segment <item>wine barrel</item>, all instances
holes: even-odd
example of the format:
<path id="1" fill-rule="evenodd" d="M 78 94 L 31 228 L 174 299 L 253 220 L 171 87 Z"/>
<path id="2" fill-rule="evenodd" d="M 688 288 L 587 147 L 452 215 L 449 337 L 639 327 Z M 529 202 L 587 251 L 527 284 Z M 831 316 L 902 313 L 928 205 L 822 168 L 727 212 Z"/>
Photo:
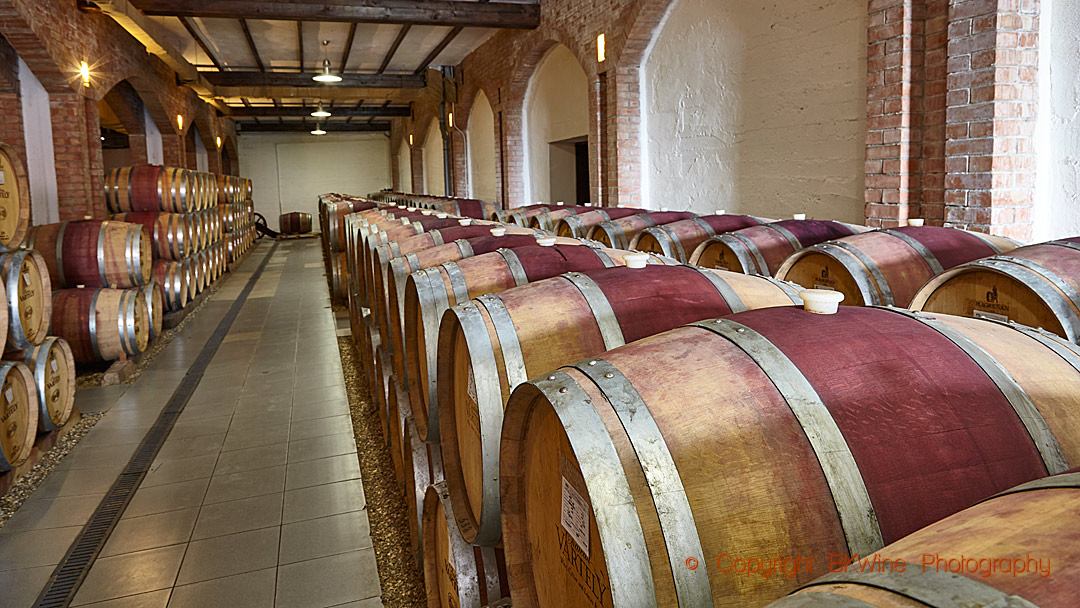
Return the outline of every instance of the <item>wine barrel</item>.
<path id="1" fill-rule="evenodd" d="M 642 213 L 602 223 L 592 227 L 587 234 L 587 238 L 595 240 L 609 247 L 624 249 L 629 249 L 631 241 L 647 228 L 687 220 L 698 217 L 695 213 L 687 212 L 678 212 L 663 211 Z"/>
<path id="2" fill-rule="evenodd" d="M 0 435 L 0 471 L 7 471 L 24 463 L 30 456 L 39 426 L 39 414 L 36 400 L 33 375 L 30 370 L 24 363 L 16 361 L 2 361 L 0 365 L 0 420 L 0 427 L 3 431 Z"/>
<path id="3" fill-rule="evenodd" d="M 208 285 L 208 281 L 206 276 L 205 267 L 203 263 L 202 251 L 192 256 L 190 260 L 189 288 L 192 288 L 192 298 L 197 295 L 203 292 Z"/>
<path id="4" fill-rule="evenodd" d="M 920 606 L 1075 606 L 1075 590 L 1080 584 L 1080 574 L 1072 567 L 1080 556 L 1080 543 L 1063 541 L 1076 537 L 1076 514 L 1080 512 L 1080 473 L 1072 472 L 1022 484 L 920 530 L 847 567 L 834 564 L 833 572 L 805 585 L 790 596 L 769 604 L 769 608 L 821 608 L 845 606 L 892 608 L 916 603 Z"/>
<path id="5" fill-rule="evenodd" d="M 185 214 L 153 212 L 129 212 L 112 215 L 112 219 L 117 221 L 140 224 L 145 228 L 153 243 L 153 257 L 158 258 L 172 260 L 180 259 L 186 257 L 192 253 L 193 248 L 190 236 L 189 216 Z"/>
<path id="6" fill-rule="evenodd" d="M 434 445 L 423 441 L 416 430 L 412 417 L 408 416 L 402 425 L 403 433 L 403 460 L 407 478 L 405 482 L 405 503 L 412 546 L 417 549 L 417 565 L 422 568 L 422 537 L 423 505 L 426 492 L 429 486 L 443 481 L 441 457 L 438 445 Z"/>
<path id="7" fill-rule="evenodd" d="M 1076 343 L 1080 340 L 1080 238 L 1075 237 L 1013 249 L 1006 255 L 990 257 L 963 264 L 945 272 L 928 282 L 912 300 L 911 309 L 967 316 L 973 316 L 1043 328 Z"/>
<path id="8" fill-rule="evenodd" d="M 164 303 L 164 292 L 161 284 L 154 280 L 152 280 L 136 289 L 141 292 L 144 301 L 146 305 L 146 311 L 148 322 L 148 340 L 156 339 L 161 333 L 163 329 Z"/>
<path id="9" fill-rule="evenodd" d="M 141 165 L 116 169 L 115 177 L 111 177 L 105 181 L 114 183 L 111 198 L 108 187 L 106 202 L 110 212 L 117 213 L 132 211 L 162 211 L 176 213 L 187 213 L 195 210 L 195 205 L 191 172 L 181 168 L 152 165 Z"/>
<path id="10" fill-rule="evenodd" d="M 6 294 L 7 307 L 0 319 L 6 322 L 7 332 L 7 349 L 12 350 L 20 350 L 29 349 L 41 343 L 46 337 L 51 319 L 52 293 L 51 283 L 45 261 L 37 251 L 24 249 L 0 254 L 0 275 L 3 279 L 5 289 L 0 294 Z"/>
<path id="11" fill-rule="evenodd" d="M 719 234 L 731 232 L 760 224 L 759 219 L 749 216 L 719 214 L 717 215 L 696 217 L 650 227 L 640 232 L 630 240 L 628 248 L 641 251 L 655 253 L 675 258 L 684 263 L 688 262 L 692 253 L 699 244 Z"/>
<path id="12" fill-rule="evenodd" d="M 547 231 L 554 231 L 558 220 L 590 211 L 595 208 L 588 206 L 568 206 L 556 209 L 548 209 L 529 218 L 528 226 L 532 228 Z"/>
<path id="13" fill-rule="evenodd" d="M 218 192 L 217 204 L 222 205 L 228 205 L 236 202 L 236 189 L 233 176 L 221 174 L 217 174 Z"/>
<path id="14" fill-rule="evenodd" d="M 701 266 L 751 274 L 773 276 L 784 260 L 796 252 L 813 245 L 868 231 L 868 228 L 833 221 L 811 220 L 784 220 L 778 222 L 749 227 L 708 239 L 693 250 L 689 262 Z"/>
<path id="15" fill-rule="evenodd" d="M 281 214 L 279 221 L 281 233 L 286 234 L 304 234 L 312 231 L 311 214 L 296 212 Z"/>
<path id="16" fill-rule="evenodd" d="M 494 546 L 501 536 L 498 495 L 499 435 L 505 403 L 516 386 L 541 373 L 695 321 L 757 308 L 802 304 L 794 288 L 774 279 L 692 267 L 655 265 L 642 268 L 612 268 L 575 272 L 480 297 L 450 309 L 439 326 L 437 360 L 437 417 L 446 478 L 463 538 L 483 546 Z"/>
<path id="17" fill-rule="evenodd" d="M 549 210 L 549 206 L 541 204 L 536 204 L 499 210 L 495 211 L 488 219 L 507 224 L 518 224 L 511 219 L 515 215 L 525 213 L 529 211 L 536 210 L 530 216 L 545 212 Z"/>
<path id="18" fill-rule="evenodd" d="M 142 294 L 136 289 L 81 288 L 53 291 L 52 323 L 51 331 L 69 343 L 76 362 L 84 363 L 115 360 L 137 355 L 145 350 L 148 342 L 149 326 L 146 303 Z"/>
<path id="19" fill-rule="evenodd" d="M 61 337 L 47 337 L 40 344 L 23 351 L 13 351 L 5 354 L 4 359 L 11 361 L 21 361 L 26 364 L 33 376 L 38 412 L 38 430 L 42 432 L 50 432 L 63 426 L 69 419 L 73 411 L 76 379 L 76 373 L 74 359 L 69 344 Z"/>
<path id="20" fill-rule="evenodd" d="M 470 546 L 456 531 L 454 511 L 443 483 L 429 486 L 423 499 L 423 569 L 429 608 L 482 608 L 510 595 L 505 557 L 502 549 Z M 576 606 L 576 604 L 557 604 L 561 606 Z"/>
<path id="21" fill-rule="evenodd" d="M 0 252 L 18 248 L 25 238 L 30 221 L 30 191 L 27 171 L 16 149 L 5 143 L 0 143 L 0 173 L 5 179 L 0 180 Z"/>
<path id="22" fill-rule="evenodd" d="M 806 287 L 831 289 L 842 292 L 846 297 L 842 304 L 854 306 L 866 304 L 908 306 L 919 289 L 932 278 L 958 265 L 1013 249 L 1018 245 L 1008 239 L 955 229 L 929 226 L 907 226 L 899 228 L 866 232 L 819 244 L 797 251 L 784 261 L 776 273 L 777 278 L 794 282 Z"/>
<path id="23" fill-rule="evenodd" d="M 563 218 L 557 221 L 555 231 L 558 236 L 583 238 L 588 234 L 592 227 L 602 223 L 640 214 L 643 210 L 639 208 L 599 208 L 576 215 Z"/>
<path id="24" fill-rule="evenodd" d="M 824 574 L 829 555 L 865 555 L 1011 486 L 1065 470 L 1080 459 L 1080 412 L 1073 406 L 1080 381 L 1080 350 L 1070 343 L 1029 330 L 975 319 L 926 315 L 894 308 L 842 307 L 835 315 L 812 314 L 791 306 L 750 311 L 669 331 L 544 375 L 517 388 L 504 411 L 500 475 L 504 540 L 515 608 L 589 605 L 602 588 L 604 606 L 754 606 L 773 600 Z M 735 576 L 710 566 L 725 555 L 748 558 L 816 556 L 813 566 L 772 577 Z"/>
<path id="25" fill-rule="evenodd" d="M 331 251 L 342 251 L 345 245 L 344 224 L 344 217 L 349 214 L 377 208 L 375 203 L 365 202 L 352 203 L 346 202 L 338 202 L 325 205 L 322 211 L 325 215 L 323 230 Z"/>
<path id="26" fill-rule="evenodd" d="M 331 259 L 331 274 L 330 278 L 331 294 L 333 298 L 344 298 L 346 294 L 345 287 L 348 280 L 348 272 L 346 268 L 346 252 L 332 254 Z"/>
<path id="27" fill-rule="evenodd" d="M 81 221 L 68 221 L 32 227 L 27 240 L 27 247 L 41 252 L 53 284 L 60 287 L 73 287 L 78 286 L 124 288 L 142 285 L 150 278 L 152 263 L 151 244 L 147 233 L 141 224 L 113 221 L 85 220 Z"/>
<path id="28" fill-rule="evenodd" d="M 154 282 L 162 287 L 163 306 L 170 311 L 180 310 L 189 301 L 188 292 L 189 288 L 188 281 L 189 269 L 185 267 L 184 261 L 156 260 L 154 267 Z"/>

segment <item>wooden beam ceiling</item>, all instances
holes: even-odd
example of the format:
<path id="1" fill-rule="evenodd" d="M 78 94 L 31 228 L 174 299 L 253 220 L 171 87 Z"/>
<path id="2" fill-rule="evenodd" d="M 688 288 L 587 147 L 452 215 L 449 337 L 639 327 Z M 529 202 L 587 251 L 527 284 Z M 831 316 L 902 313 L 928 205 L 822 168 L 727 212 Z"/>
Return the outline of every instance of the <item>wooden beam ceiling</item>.
<path id="1" fill-rule="evenodd" d="M 414 72 L 415 75 L 424 74 L 430 65 L 439 54 L 460 34 L 463 29 L 462 27 L 456 27 L 451 30 L 435 48 L 425 58 L 422 63 Z"/>
<path id="2" fill-rule="evenodd" d="M 320 1 L 300 0 L 259 1 L 255 0 L 131 0 L 132 4 L 148 15 L 251 19 L 265 19 L 410 24 L 521 29 L 534 29 L 540 25 L 540 8 L 538 3 L 486 2 L 451 0 L 327 0 Z"/>
<path id="3" fill-rule="evenodd" d="M 411 25 L 407 24 L 402 26 L 390 48 L 387 52 L 377 72 L 378 74 L 382 74 L 386 69 L 411 28 Z"/>
<path id="4" fill-rule="evenodd" d="M 242 133 L 259 132 L 310 132 L 313 127 L 309 124 L 294 121 L 281 124 L 237 122 L 238 131 Z M 321 123 L 322 128 L 328 132 L 378 132 L 390 130 L 390 123 L 385 121 L 364 123 Z"/>
<path id="5" fill-rule="evenodd" d="M 239 22 L 251 52 L 255 60 L 260 72 L 266 73 L 265 65 L 262 60 L 247 23 L 246 19 L 240 19 Z"/>
<path id="6" fill-rule="evenodd" d="M 289 117 L 310 117 L 311 107 L 249 107 L 238 107 L 233 109 L 232 114 L 233 118 L 255 118 L 284 116 Z M 409 116 L 411 112 L 410 108 L 405 106 L 391 107 L 382 107 L 370 106 L 368 107 L 342 107 L 331 109 L 335 117 L 404 117 Z"/>
<path id="7" fill-rule="evenodd" d="M 202 76 L 215 87 L 251 87 L 255 86 L 284 87 L 294 87 L 312 89 L 308 93 L 296 97 L 319 97 L 322 91 L 330 92 L 336 89 L 353 87 L 366 88 L 423 88 L 427 86 L 425 73 L 409 75 L 391 74 L 341 74 L 342 82 L 333 85 L 321 84 L 313 80 L 310 74 L 300 73 L 237 71 L 226 71 L 222 72 L 201 72 Z"/>

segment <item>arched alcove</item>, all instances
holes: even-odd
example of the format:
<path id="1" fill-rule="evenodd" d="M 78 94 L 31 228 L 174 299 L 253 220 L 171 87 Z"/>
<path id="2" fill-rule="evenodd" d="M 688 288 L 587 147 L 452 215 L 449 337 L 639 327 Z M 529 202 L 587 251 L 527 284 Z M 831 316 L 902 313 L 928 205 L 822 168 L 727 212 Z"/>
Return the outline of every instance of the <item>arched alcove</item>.
<path id="1" fill-rule="evenodd" d="M 398 152 L 399 184 L 399 191 L 403 193 L 412 193 L 412 178 L 411 155 L 411 149 L 407 137 L 403 137 Z"/>
<path id="2" fill-rule="evenodd" d="M 498 199 L 496 173 L 496 147 L 494 113 L 486 95 L 481 91 L 476 95 L 470 111 L 467 129 L 471 196 L 482 200 L 493 201 Z"/>
<path id="3" fill-rule="evenodd" d="M 439 122 L 437 118 L 431 120 L 425 137 L 423 149 L 423 159 L 425 194 L 437 196 L 445 196 L 446 192 L 445 183 L 445 177 L 443 139 Z"/>
<path id="4" fill-rule="evenodd" d="M 525 130 L 527 161 L 527 201 L 582 203 L 589 202 L 589 145 L 588 78 L 578 60 L 568 48 L 557 44 L 545 56 L 530 81 L 525 103 Z"/>

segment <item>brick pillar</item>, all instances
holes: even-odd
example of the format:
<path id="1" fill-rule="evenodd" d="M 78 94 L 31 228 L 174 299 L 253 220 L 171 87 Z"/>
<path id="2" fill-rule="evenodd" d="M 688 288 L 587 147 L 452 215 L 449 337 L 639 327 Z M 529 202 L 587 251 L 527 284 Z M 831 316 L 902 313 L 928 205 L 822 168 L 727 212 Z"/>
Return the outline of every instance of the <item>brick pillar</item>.
<path id="1" fill-rule="evenodd" d="M 614 204 L 609 194 L 609 181 L 610 177 L 608 169 L 609 161 L 608 152 L 610 148 L 609 139 L 611 128 L 608 120 L 609 114 L 609 73 L 603 70 L 590 83 L 588 102 L 591 116 L 588 135 L 590 194 L 593 204 L 605 206 Z"/>
<path id="2" fill-rule="evenodd" d="M 87 152 L 87 180 L 89 195 L 86 200 L 86 214 L 92 215 L 96 219 L 104 219 L 109 216 L 105 205 L 104 188 L 104 168 L 100 129 L 100 117 L 97 103 L 90 99 L 83 99 L 86 130 Z"/>
<path id="3" fill-rule="evenodd" d="M 409 146 L 411 173 L 412 178 L 411 189 L 407 193 L 417 194 L 424 193 L 424 172 L 423 151 L 421 147 L 417 146 Z"/>
<path id="4" fill-rule="evenodd" d="M 640 129 L 639 72 L 637 68 L 620 67 L 614 70 L 614 86 L 608 93 L 607 143 L 605 157 L 607 188 L 606 204 L 618 206 L 640 206 L 642 201 L 641 184 Z"/>
<path id="5" fill-rule="evenodd" d="M 17 150 L 21 161 L 25 162 L 25 138 L 23 128 L 22 112 L 17 56 L 14 49 L 0 36 L 0 115 L 9 118 L 0 121 L 0 141 L 11 146 Z"/>
<path id="6" fill-rule="evenodd" d="M 133 134 L 129 133 L 128 136 L 131 161 L 133 165 L 146 164 L 148 159 L 145 134 Z"/>
<path id="7" fill-rule="evenodd" d="M 167 166 L 178 167 L 183 167 L 185 162 L 184 141 L 183 136 L 173 133 L 162 133 L 161 135 L 163 150 L 163 164 Z"/>
<path id="8" fill-rule="evenodd" d="M 448 196 L 468 197 L 470 180 L 468 161 L 468 146 L 466 137 L 455 128 L 450 130 L 450 142 L 453 173 L 453 193 Z M 455 114 L 455 125 L 458 118 Z"/>
<path id="9" fill-rule="evenodd" d="M 942 225 L 944 218 L 945 192 L 945 164 L 947 77 L 947 60 L 949 0 L 926 0 L 926 10 L 924 54 L 925 76 L 923 108 L 922 199 L 919 213 L 930 225 Z"/>
<path id="10" fill-rule="evenodd" d="M 518 99 L 507 104 L 500 112 L 500 120 L 502 148 L 500 156 L 501 162 L 500 190 L 504 196 L 504 205 L 509 208 L 531 204 L 535 201 L 527 201 L 524 185 L 524 155 L 522 106 L 523 100 Z"/>
<path id="11" fill-rule="evenodd" d="M 1038 0 L 969 0 L 953 2 L 949 15 L 947 140 L 945 148 L 946 178 L 945 224 L 979 230 L 1025 240 L 1031 237 L 1036 164 L 1033 140 L 1036 121 L 1038 60 Z"/>
<path id="12" fill-rule="evenodd" d="M 58 210 L 60 219 L 82 219 L 85 214 L 94 215 L 92 201 L 94 197 L 90 175 L 93 160 L 91 156 L 91 134 L 88 128 L 87 108 L 93 104 L 80 95 L 73 93 L 51 93 L 50 99 L 55 165 L 57 180 Z M 96 136 L 97 161 L 100 169 L 100 136 Z M 94 110 L 94 133 L 98 132 L 96 106 Z"/>
<path id="13" fill-rule="evenodd" d="M 394 149 L 390 155 L 391 187 L 396 192 L 401 192 L 399 157 L 399 149 Z"/>

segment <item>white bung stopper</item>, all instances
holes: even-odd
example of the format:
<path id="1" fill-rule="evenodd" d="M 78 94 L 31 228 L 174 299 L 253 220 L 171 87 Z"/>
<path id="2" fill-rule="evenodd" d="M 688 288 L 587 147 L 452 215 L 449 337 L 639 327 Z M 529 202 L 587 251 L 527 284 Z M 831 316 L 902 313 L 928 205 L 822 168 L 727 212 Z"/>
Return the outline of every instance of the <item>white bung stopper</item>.
<path id="1" fill-rule="evenodd" d="M 437 216 L 436 217 L 440 219 L 444 219 L 448 217 L 448 214 L 444 213 L 439 213 L 435 215 Z"/>
<path id="2" fill-rule="evenodd" d="M 648 254 L 635 252 L 627 254 L 624 257 L 625 267 L 633 269 L 642 269 L 647 265 L 649 258 Z"/>
<path id="3" fill-rule="evenodd" d="M 715 215 L 726 215 L 726 210 L 724 209 L 716 209 L 715 211 Z"/>
<path id="4" fill-rule="evenodd" d="M 491 228 L 490 231 L 493 237 L 500 237 L 505 236 L 506 232 L 506 228 L 502 227 Z"/>
<path id="5" fill-rule="evenodd" d="M 554 246 L 557 240 L 556 237 L 548 236 L 546 237 L 542 237 L 537 239 L 537 244 L 541 246 L 548 247 Z"/>
<path id="6" fill-rule="evenodd" d="M 835 314 L 841 301 L 845 299 L 844 294 L 837 291 L 822 289 L 807 289 L 799 292 L 799 296 L 804 300 L 804 309 L 808 312 L 816 314 Z"/>
<path id="7" fill-rule="evenodd" d="M 921 218 L 908 219 L 907 224 L 910 226 L 925 226 L 925 220 Z"/>
<path id="8" fill-rule="evenodd" d="M 804 213 L 798 213 L 793 215 L 793 219 L 796 220 L 805 220 L 806 218 L 806 214 Z"/>
<path id="9" fill-rule="evenodd" d="M 463 218 L 458 220 L 458 223 L 462 226 L 469 226 L 473 223 L 472 219 L 467 218 Z"/>

